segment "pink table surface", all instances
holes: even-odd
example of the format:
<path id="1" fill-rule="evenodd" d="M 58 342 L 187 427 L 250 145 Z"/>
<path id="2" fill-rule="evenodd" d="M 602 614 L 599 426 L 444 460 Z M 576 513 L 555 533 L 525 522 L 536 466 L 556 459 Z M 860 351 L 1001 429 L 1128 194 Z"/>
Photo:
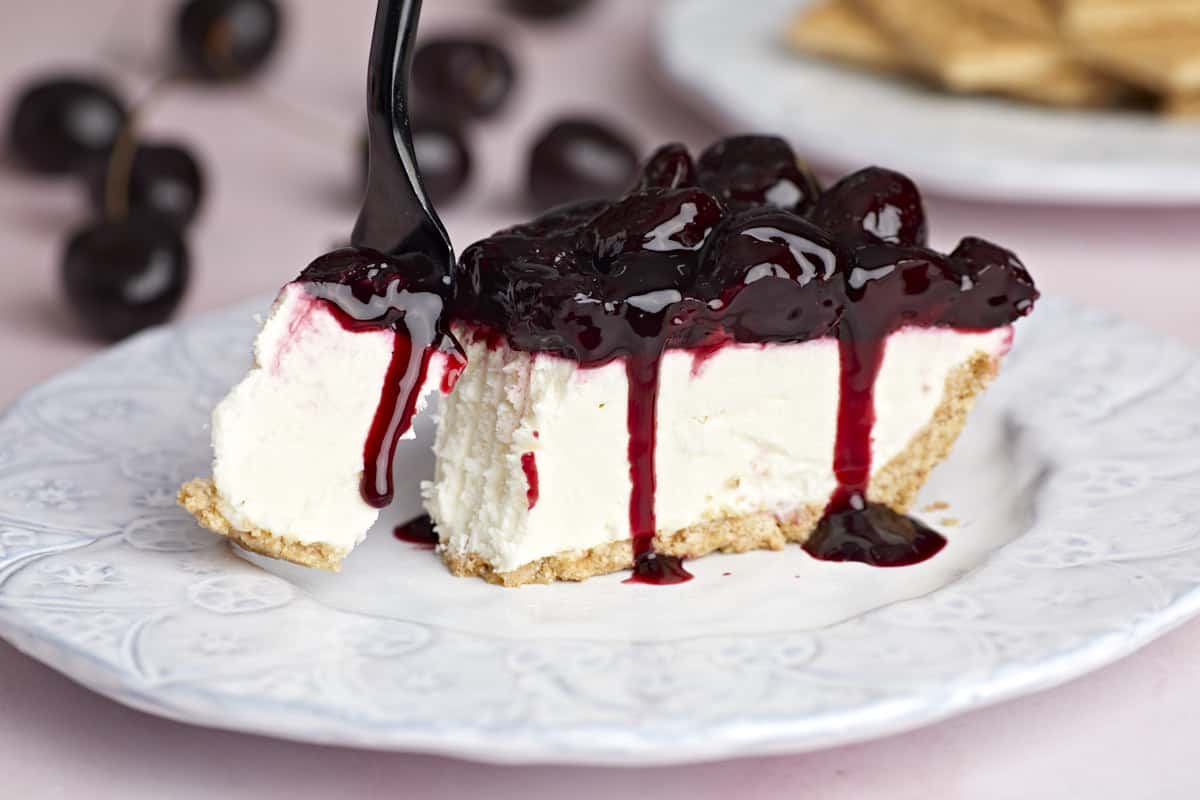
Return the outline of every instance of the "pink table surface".
<path id="1" fill-rule="evenodd" d="M 1114 666 L 1059 688 L 886 740 L 812 754 L 649 770 L 483 766 L 435 757 L 371 753 L 303 745 L 191 727 L 143 715 L 94 695 L 0 643 L 0 797 L 207 798 L 212 796 L 318 798 L 333 796 L 603 798 L 647 795 L 658 798 L 791 797 L 825 798 L 1192 798 L 1200 796 L 1200 623 L 1194 621 Z M 211 202 L 191 238 L 196 271 L 182 314 L 189 317 L 277 287 L 316 254 L 346 236 L 355 212 L 354 144 L 361 113 L 363 72 L 373 1 L 284 0 L 290 12 L 287 49 L 258 86 L 230 91 L 180 88 L 149 110 L 147 131 L 192 142 L 210 164 Z M 642 0 L 603 0 L 573 25 L 532 30 L 496 13 L 490 0 L 428 0 L 426 29 L 485 29 L 506 38 L 520 62 L 522 81 L 512 110 L 475 130 L 478 175 L 469 198 L 444 215 L 456 242 L 466 242 L 516 218 L 526 145 L 540 124 L 563 110 L 609 113 L 646 147 L 670 137 L 701 146 L 718 131 L 661 87 L 650 46 L 651 22 L 659 3 Z M 1021 253 L 1046 291 L 1117 311 L 1158 330 L 1200 346 L 1195 306 L 1200 293 L 1200 210 L 1093 210 L 983 204 L 931 197 L 929 204 L 939 244 L 972 232 L 1006 243 Z M 0 407 L 39 381 L 95 352 L 98 346 L 81 338 L 59 297 L 56 264 L 65 231 L 86 217 L 78 189 L 69 182 L 37 182 L 0 168 Z M 145 85 L 162 50 L 167 3 L 160 0 L 0 0 L 0 105 L 26 77 L 56 65 L 101 68 L 131 92 Z"/>

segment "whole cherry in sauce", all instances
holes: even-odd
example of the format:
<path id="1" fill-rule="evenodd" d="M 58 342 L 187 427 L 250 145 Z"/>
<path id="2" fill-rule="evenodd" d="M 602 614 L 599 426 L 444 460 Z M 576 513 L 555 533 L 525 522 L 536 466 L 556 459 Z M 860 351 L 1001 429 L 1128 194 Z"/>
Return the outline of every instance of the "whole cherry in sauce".
<path id="1" fill-rule="evenodd" d="M 1014 253 L 980 238 L 967 237 L 949 255 L 950 266 L 959 272 L 963 295 L 947 317 L 948 324 L 964 327 L 993 327 L 1006 324 L 1014 318 L 1028 314 L 1039 296 L 1031 276 Z"/>
<path id="2" fill-rule="evenodd" d="M 700 185 L 715 195 L 732 210 L 741 210 L 765 206 L 773 206 L 798 213 L 805 213 L 812 208 L 820 193 L 819 185 L 810 171 L 800 165 L 793 150 L 784 140 L 769 136 L 746 135 L 723 139 L 706 149 L 698 158 L 698 180 Z"/>
<path id="3" fill-rule="evenodd" d="M 282 34 L 283 13 L 277 0 L 188 0 L 181 7 L 175 21 L 175 38 L 180 58 L 193 77 L 212 82 L 240 81 L 258 73 L 274 54 Z"/>
<path id="4" fill-rule="evenodd" d="M 103 82 L 89 76 L 61 75 L 37 81 L 25 87 L 16 100 L 10 121 L 8 135 L 10 152 L 18 165 L 32 172 L 46 174 L 66 174 L 84 169 L 112 148 L 129 117 L 125 106 L 112 89 Z"/>
<path id="5" fill-rule="evenodd" d="M 715 302 L 722 313 L 724 326 L 741 342 L 778 338 L 815 338 L 829 332 L 840 320 L 845 306 L 841 247 L 828 232 L 803 218 L 782 209 L 766 208 L 731 216 L 711 238 L 701 258 L 695 294 Z"/>
<path id="6" fill-rule="evenodd" d="M 590 222 L 585 237 L 594 267 L 603 277 L 607 297 L 632 303 L 642 311 L 657 312 L 668 303 L 678 301 L 693 281 L 698 252 L 722 218 L 723 210 L 715 198 L 697 187 L 678 189 L 650 189 L 635 193 L 614 204 Z"/>
<path id="7" fill-rule="evenodd" d="M 643 167 L 636 189 L 641 190 L 654 188 L 663 189 L 673 189 L 697 185 L 696 165 L 687 147 L 679 143 L 671 143 L 661 147 L 652 154 Z"/>
<path id="8" fill-rule="evenodd" d="M 201 205 L 205 192 L 204 172 L 193 152 L 183 144 L 144 144 L 137 147 L 127 168 L 117 164 L 112 154 L 94 168 L 89 178 L 88 192 L 91 203 L 98 215 L 115 215 L 153 216 L 179 227 L 184 227 L 194 219 Z"/>
<path id="9" fill-rule="evenodd" d="M 567 118 L 552 124 L 537 139 L 531 153 L 528 171 L 529 193 L 534 205 L 544 209 L 579 200 L 599 198 L 609 199 L 618 196 L 630 186 L 638 172 L 638 158 L 625 136 L 603 123 L 581 118 Z"/>
<path id="10" fill-rule="evenodd" d="M 845 177 L 825 191 L 818 201 L 812 215 L 814 221 L 830 230 L 851 238 L 867 236 L 896 244 L 924 246 L 927 240 L 926 216 L 920 192 L 912 180 L 898 172 L 871 166 Z"/>
<path id="11" fill-rule="evenodd" d="M 176 228 L 160 219 L 131 217 L 121 220 L 106 220 L 89 225 L 75 232 L 68 243 L 62 259 L 61 276 L 66 295 L 84 325 L 100 338 L 116 340 L 169 319 L 182 299 L 189 280 L 189 256 L 185 244 Z"/>
<path id="12" fill-rule="evenodd" d="M 428 40 L 419 47 L 413 58 L 411 84 L 415 100 L 429 108 L 437 108 L 440 112 L 470 117 L 486 118 L 501 110 L 511 95 L 516 79 L 516 70 L 507 52 L 498 44 L 487 39 L 474 37 L 444 37 Z"/>

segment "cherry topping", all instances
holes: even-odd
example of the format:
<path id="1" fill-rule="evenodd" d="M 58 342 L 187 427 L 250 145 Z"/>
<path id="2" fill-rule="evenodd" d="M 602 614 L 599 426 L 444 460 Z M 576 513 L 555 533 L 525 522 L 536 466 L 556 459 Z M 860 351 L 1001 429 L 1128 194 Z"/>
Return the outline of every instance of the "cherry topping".
<path id="1" fill-rule="evenodd" d="M 897 172 L 876 167 L 870 167 L 847 176 L 825 191 L 817 203 L 812 216 L 818 224 L 847 236 L 867 236 L 898 244 L 924 246 L 927 240 L 926 217 L 921 196 L 917 187 L 909 178 Z"/>
<path id="2" fill-rule="evenodd" d="M 792 149 L 784 140 L 775 137 L 750 135 L 732 137 L 719 141 L 704 151 L 698 161 L 700 185 L 714 194 L 733 210 L 770 205 L 799 213 L 806 213 L 815 202 L 820 192 L 815 176 L 800 165 Z"/>
<path id="3" fill-rule="evenodd" d="M 696 185 L 696 168 L 690 153 L 684 145 L 677 143 L 672 143 L 659 148 L 651 157 L 643 168 L 636 190 L 642 190 L 651 188 L 672 189 Z"/>
<path id="4" fill-rule="evenodd" d="M 102 216 L 108 214 L 121 215 L 127 213 L 137 216 L 156 216 L 177 227 L 184 227 L 194 219 L 203 199 L 205 186 L 203 171 L 196 159 L 188 149 L 176 144 L 144 145 L 137 148 L 127 175 L 111 175 L 115 167 L 112 155 L 95 165 L 89 177 L 89 195 L 93 208 Z"/>
<path id="5" fill-rule="evenodd" d="M 63 76 L 37 82 L 25 88 L 16 102 L 10 123 L 9 144 L 15 160 L 23 167 L 34 172 L 48 174 L 65 174 L 86 167 L 93 159 L 106 153 L 113 145 L 127 120 L 127 112 L 115 93 L 102 83 L 90 78 Z"/>
<path id="6" fill-rule="evenodd" d="M 555 123 L 539 137 L 533 149 L 529 166 L 529 191 L 533 202 L 543 209 L 583 199 L 616 197 L 632 183 L 638 167 L 637 157 L 632 147 L 621 134 L 600 123 L 572 117 Z"/>
<path id="7" fill-rule="evenodd" d="M 261 69 L 274 53 L 281 34 L 283 18 L 281 9 L 275 0 L 189 0 L 180 9 L 175 25 L 175 35 L 180 55 L 194 77 L 213 82 L 237 81 L 250 77 Z"/>
<path id="8" fill-rule="evenodd" d="M 632 194 L 612 205 L 592 221 L 589 227 L 589 238 L 598 261 L 612 261 L 624 254 L 645 252 L 662 253 L 699 250 L 708 235 L 723 217 L 723 209 L 711 195 L 697 188 L 680 189 L 650 189 Z M 601 268 L 601 272 L 610 273 L 611 269 Z"/>
<path id="9" fill-rule="evenodd" d="M 562 18 L 576 13 L 590 4 L 591 0 L 506 0 L 505 5 L 510 11 L 521 16 L 537 20 L 548 20 Z"/>
<path id="10" fill-rule="evenodd" d="M 448 289 L 442 278 L 442 267 L 433 263 L 428 257 L 420 253 L 389 255 L 363 248 L 345 247 L 327 253 L 317 258 L 302 271 L 298 279 L 305 282 L 339 284 L 349 287 L 353 296 L 363 303 L 368 303 L 372 298 L 387 296 L 390 285 L 398 283 L 401 289 L 447 294 Z"/>
<path id="11" fill-rule="evenodd" d="M 829 234 L 812 223 L 786 210 L 768 208 L 733 216 L 719 228 L 702 254 L 696 288 L 697 296 L 718 301 L 725 316 L 725 325 L 741 340 L 757 340 L 791 336 L 810 339 L 827 333 L 839 321 L 845 304 L 841 282 L 843 267 L 840 247 Z"/>
<path id="12" fill-rule="evenodd" d="M 947 323 L 964 327 L 993 327 L 1006 324 L 1017 317 L 1028 315 L 1040 295 L 1022 262 L 1010 251 L 979 238 L 970 237 L 962 240 L 949 257 L 952 267 L 960 272 L 961 297 L 947 317 Z"/>
<path id="13" fill-rule="evenodd" d="M 499 111 L 510 97 L 515 80 L 515 69 L 509 56 L 499 45 L 482 38 L 454 38 L 449 37 L 428 40 L 415 53 L 412 67 L 411 84 L 417 99 L 430 108 L 438 108 L 441 112 L 471 117 L 488 117 Z"/>
<path id="14" fill-rule="evenodd" d="M 99 337 L 115 340 L 168 320 L 178 305 L 188 284 L 189 258 L 185 244 L 175 228 L 157 219 L 130 218 L 122 221 L 104 221 L 90 225 L 76 232 L 69 241 L 62 262 L 62 279 L 69 301 L 88 327 Z"/>

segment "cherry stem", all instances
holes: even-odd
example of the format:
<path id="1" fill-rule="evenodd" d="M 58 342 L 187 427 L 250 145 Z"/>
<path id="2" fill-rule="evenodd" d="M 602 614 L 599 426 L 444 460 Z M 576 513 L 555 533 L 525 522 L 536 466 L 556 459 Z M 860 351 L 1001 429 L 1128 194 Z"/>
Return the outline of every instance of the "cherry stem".
<path id="1" fill-rule="evenodd" d="M 133 167 L 139 143 L 138 133 L 142 119 L 150 106 L 176 78 L 175 74 L 169 73 L 156 81 L 133 107 L 110 152 L 105 168 L 104 197 L 104 217 L 117 221 L 125 220 L 129 212 L 129 200 Z"/>

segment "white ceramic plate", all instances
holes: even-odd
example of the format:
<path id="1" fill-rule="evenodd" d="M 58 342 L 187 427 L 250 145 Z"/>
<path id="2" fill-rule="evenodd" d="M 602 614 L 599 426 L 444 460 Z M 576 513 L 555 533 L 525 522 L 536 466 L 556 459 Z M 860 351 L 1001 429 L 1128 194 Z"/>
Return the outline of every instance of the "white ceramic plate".
<path id="1" fill-rule="evenodd" d="M 614 575 L 580 584 L 508 590 L 448 575 L 434 554 L 394 540 L 386 528 L 416 509 L 416 481 L 431 472 L 426 420 L 417 446 L 405 448 L 398 507 L 338 577 L 240 557 L 173 505 L 176 486 L 208 470 L 207 418 L 211 407 L 246 367 L 256 312 L 265 302 L 140 336 L 31 391 L 0 422 L 0 634 L 33 656 L 119 702 L 176 719 L 297 739 L 387 749 L 422 750 L 502 762 L 656 764 L 816 748 L 888 734 L 1069 679 L 1125 655 L 1200 609 L 1200 362 L 1183 348 L 1100 314 L 1046 302 L 1021 328 L 1005 372 L 975 414 L 954 456 L 936 472 L 920 501 L 951 506 L 926 516 L 951 538 L 943 554 L 918 567 L 889 570 L 814 562 L 800 550 L 705 558 L 690 564 L 698 579 L 679 587 L 626 586 Z"/>
<path id="2" fill-rule="evenodd" d="M 703 106 L 719 114 L 735 128 L 778 132 L 791 140 L 803 157 L 846 171 L 874 163 L 904 171 L 926 190 L 984 199 L 1090 204 L 1165 205 L 1200 204 L 1200 122 L 1164 119 L 1138 112 L 1055 110 L 997 99 L 958 97 L 794 54 L 781 42 L 788 21 L 810 0 L 671 0 L 660 19 L 657 40 L 661 60 L 671 81 Z"/>

